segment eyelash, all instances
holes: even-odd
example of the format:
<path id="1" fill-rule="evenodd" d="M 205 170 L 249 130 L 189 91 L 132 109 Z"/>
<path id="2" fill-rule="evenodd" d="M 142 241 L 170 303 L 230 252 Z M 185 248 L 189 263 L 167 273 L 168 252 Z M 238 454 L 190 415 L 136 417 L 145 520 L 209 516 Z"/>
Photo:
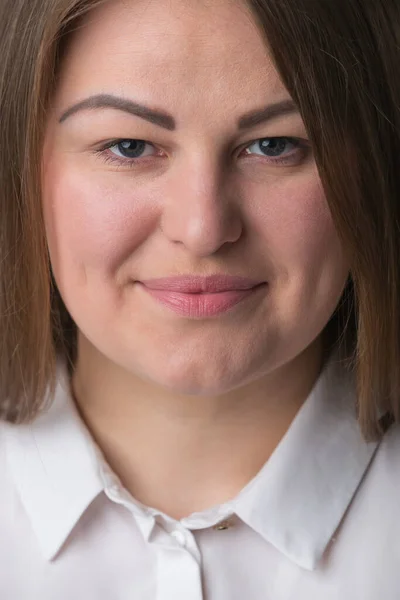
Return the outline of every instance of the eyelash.
<path id="1" fill-rule="evenodd" d="M 138 167 L 140 162 L 147 161 L 148 158 L 153 159 L 154 155 L 141 158 L 125 158 L 119 157 L 113 154 L 107 154 L 107 150 L 119 145 L 123 142 L 130 141 L 140 142 L 152 146 L 156 149 L 154 145 L 147 141 L 134 138 L 121 138 L 112 140 L 98 149 L 93 151 L 95 155 L 105 162 L 117 165 L 123 167 L 134 168 Z M 309 143 L 304 140 L 297 138 L 283 136 L 279 137 L 265 137 L 254 140 L 245 146 L 242 151 L 246 150 L 253 145 L 264 140 L 284 140 L 295 146 L 295 156 L 299 150 L 301 154 L 300 162 L 304 162 L 308 157 L 311 149 Z M 276 158 L 259 155 L 255 155 L 268 162 L 277 165 L 286 165 L 293 160 L 293 153 L 286 157 L 282 158 L 278 157 Z"/>

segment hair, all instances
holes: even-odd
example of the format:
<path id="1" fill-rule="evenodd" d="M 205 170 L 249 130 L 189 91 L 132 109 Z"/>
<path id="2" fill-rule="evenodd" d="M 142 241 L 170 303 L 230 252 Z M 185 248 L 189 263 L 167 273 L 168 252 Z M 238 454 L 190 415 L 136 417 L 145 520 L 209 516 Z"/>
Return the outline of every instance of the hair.
<path id="1" fill-rule="evenodd" d="M 312 144 L 316 163 L 335 226 L 351 265 L 350 274 L 337 308 L 323 331 L 324 345 L 328 349 L 339 343 L 345 366 L 355 374 L 357 387 L 356 408 L 360 429 L 366 441 L 379 440 L 392 422 L 399 421 L 400 395 L 400 230 L 400 172 L 398 164 L 400 153 L 400 5 L 398 0 L 248 0 L 247 5 L 261 32 L 279 75 L 299 109 Z M 53 277 L 47 244 L 41 202 L 41 166 L 46 118 L 56 85 L 62 57 L 71 34 L 86 14 L 107 0 L 0 0 L 0 260 L 1 267 L 0 286 L 0 420 L 18 424 L 30 422 L 49 405 L 55 390 L 58 357 L 66 359 L 70 374 L 77 356 L 77 329 L 63 302 Z"/>

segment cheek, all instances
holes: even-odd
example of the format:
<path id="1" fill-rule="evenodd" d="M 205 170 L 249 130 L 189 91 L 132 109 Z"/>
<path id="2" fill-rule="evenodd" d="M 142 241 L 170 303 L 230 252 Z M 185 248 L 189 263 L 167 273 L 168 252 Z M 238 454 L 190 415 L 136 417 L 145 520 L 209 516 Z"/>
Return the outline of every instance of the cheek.
<path id="1" fill-rule="evenodd" d="M 260 237 L 267 246 L 272 265 L 285 269 L 295 265 L 310 270 L 323 262 L 331 256 L 341 252 L 341 246 L 331 216 L 322 185 L 317 174 L 313 172 L 301 178 L 286 179 L 282 178 L 276 184 L 269 186 L 267 194 L 261 203 L 257 202 L 256 225 Z"/>
<path id="2" fill-rule="evenodd" d="M 97 173 L 83 173 L 76 169 L 67 169 L 51 165 L 46 174 L 43 189 L 43 205 L 49 248 L 53 266 L 71 264 L 89 269 L 112 272 L 139 246 L 148 238 L 157 218 L 155 194 L 147 188 L 145 193 L 139 189 L 135 192 L 134 183 L 129 189 L 125 180 L 124 185 L 116 185 L 112 177 L 105 178 Z"/>

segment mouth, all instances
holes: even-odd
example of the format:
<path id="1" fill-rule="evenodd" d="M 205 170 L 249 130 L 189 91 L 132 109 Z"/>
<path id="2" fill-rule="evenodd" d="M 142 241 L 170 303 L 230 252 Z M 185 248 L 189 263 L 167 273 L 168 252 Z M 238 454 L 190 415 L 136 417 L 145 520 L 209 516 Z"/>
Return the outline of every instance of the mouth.
<path id="1" fill-rule="evenodd" d="M 230 289 L 219 291 L 180 291 L 168 289 L 158 289 L 145 285 L 141 282 L 138 282 L 141 288 L 158 303 L 177 314 L 183 317 L 194 319 L 201 319 L 215 317 L 231 311 L 236 308 L 243 307 L 249 304 L 250 299 L 261 298 L 264 294 L 267 287 L 267 283 L 260 283 L 249 288 L 241 289 Z"/>
<path id="2" fill-rule="evenodd" d="M 236 276 L 225 274 L 215 274 L 206 277 L 202 277 L 194 275 L 190 275 L 144 280 L 140 281 L 146 288 L 154 290 L 171 291 L 182 293 L 219 293 L 229 291 L 236 291 L 249 290 L 267 282 L 257 279 L 253 279 L 242 276 Z"/>

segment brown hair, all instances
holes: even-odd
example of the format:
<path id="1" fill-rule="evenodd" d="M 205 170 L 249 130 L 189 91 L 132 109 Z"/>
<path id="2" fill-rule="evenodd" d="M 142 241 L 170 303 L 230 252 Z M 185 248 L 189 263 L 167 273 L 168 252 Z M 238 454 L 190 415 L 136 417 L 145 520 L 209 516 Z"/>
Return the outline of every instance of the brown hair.
<path id="1" fill-rule="evenodd" d="M 386 424 L 399 419 L 400 375 L 400 230 L 400 80 L 398 73 L 400 62 L 400 3 L 396 0 L 248 0 L 248 5 L 254 16 L 284 84 L 298 106 L 312 143 L 316 162 L 335 225 L 351 264 L 350 276 L 338 306 L 323 333 L 326 349 L 339 342 L 345 366 L 356 373 L 358 418 L 362 434 L 367 441 L 380 439 Z M 106 0 L 0 0 L 0 212 L 0 327 L 2 343 L 0 349 L 0 418 L 15 423 L 28 422 L 48 406 L 55 389 L 57 355 L 66 358 L 71 372 L 76 356 L 76 328 L 63 303 L 52 275 L 41 208 L 41 157 L 47 111 L 55 85 L 60 62 L 70 34 L 83 15 Z M 389 417 L 385 422 L 378 420 L 383 412 Z"/>

